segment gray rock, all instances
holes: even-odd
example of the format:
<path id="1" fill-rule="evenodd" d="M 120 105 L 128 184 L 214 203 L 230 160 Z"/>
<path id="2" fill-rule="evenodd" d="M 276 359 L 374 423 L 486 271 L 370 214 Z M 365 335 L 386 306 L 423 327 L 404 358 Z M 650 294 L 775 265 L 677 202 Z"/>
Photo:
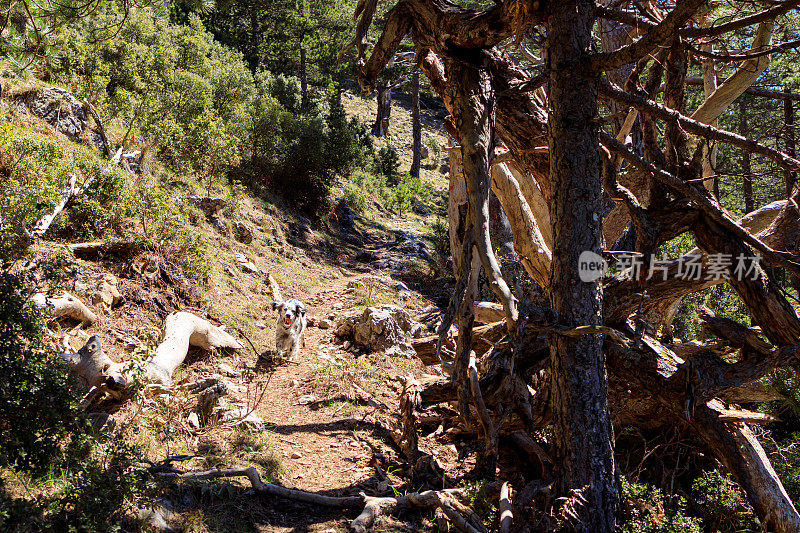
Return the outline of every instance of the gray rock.
<path id="1" fill-rule="evenodd" d="M 326 330 L 331 328 L 332 324 L 330 320 L 324 319 L 319 321 L 318 325 L 319 329 L 321 329 Z"/>
<path id="2" fill-rule="evenodd" d="M 80 142 L 87 123 L 87 116 L 82 104 L 71 94 L 65 90 L 55 87 L 50 87 L 18 96 L 14 103 L 15 110 L 26 110 L 49 123 L 59 132 L 65 135 L 74 142 Z"/>
<path id="3" fill-rule="evenodd" d="M 383 351 L 390 355 L 415 356 L 416 353 L 410 343 L 410 339 L 424 329 L 422 325 L 413 320 L 407 311 L 395 305 L 382 305 L 367 308 L 362 312 L 353 312 L 342 315 L 338 320 L 336 326 L 336 335 L 341 338 L 351 340 L 357 346 L 363 347 L 370 351 Z"/>

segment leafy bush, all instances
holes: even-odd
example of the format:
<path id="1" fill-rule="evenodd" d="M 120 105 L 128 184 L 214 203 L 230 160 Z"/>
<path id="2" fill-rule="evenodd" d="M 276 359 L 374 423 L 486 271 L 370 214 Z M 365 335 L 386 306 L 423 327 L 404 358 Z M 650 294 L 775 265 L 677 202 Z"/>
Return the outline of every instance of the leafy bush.
<path id="1" fill-rule="evenodd" d="M 326 120 L 327 126 L 326 141 L 325 145 L 327 161 L 333 171 L 340 175 L 347 175 L 354 165 L 365 160 L 365 149 L 359 142 L 357 122 L 348 122 L 341 100 L 341 95 L 335 92 L 329 99 L 329 112 Z"/>
<path id="2" fill-rule="evenodd" d="M 256 101 L 253 131 L 252 164 L 256 178 L 267 183 L 274 190 L 295 205 L 309 213 L 318 211 L 327 197 L 334 175 L 326 160 L 325 151 L 326 140 L 324 120 L 318 116 L 304 116 L 295 114 L 285 109 L 275 97 L 267 93 L 264 86 L 259 86 L 259 95 Z"/>
<path id="3" fill-rule="evenodd" d="M 449 230 L 447 221 L 441 218 L 437 218 L 430 226 L 430 231 L 428 235 L 433 243 L 435 249 L 442 257 L 447 258 L 450 254 L 450 243 Z"/>
<path id="4" fill-rule="evenodd" d="M 438 138 L 434 135 L 429 135 L 426 140 L 426 143 L 429 149 L 429 157 L 434 164 L 436 164 L 440 161 L 442 152 L 440 143 Z"/>
<path id="5" fill-rule="evenodd" d="M 117 15 L 112 7 L 107 12 L 78 21 L 55 35 L 49 62 L 50 68 L 59 80 L 66 84 L 80 97 L 105 107 L 126 125 L 134 125 L 153 146 L 160 159 L 176 170 L 198 172 L 211 181 L 239 162 L 241 149 L 247 146 L 254 89 L 253 80 L 239 53 L 225 47 L 213 39 L 195 14 L 189 15 L 189 25 L 172 24 L 148 10 L 130 9 L 129 19 L 114 38 L 97 40 L 92 31 Z"/>
<path id="6" fill-rule="evenodd" d="M 365 152 L 360 140 L 359 131 L 352 122 L 348 122 L 338 93 L 330 97 L 328 115 L 324 118 L 313 110 L 304 115 L 299 112 L 299 85 L 290 78 L 274 76 L 262 71 L 256 77 L 257 95 L 254 106 L 252 141 L 252 168 L 256 178 L 268 184 L 278 193 L 295 205 L 310 214 L 318 212 L 327 199 L 335 174 L 345 175 L 351 171 L 358 162 L 363 160 Z"/>
<path id="7" fill-rule="evenodd" d="M 52 468 L 57 469 L 67 455 L 79 455 L 86 443 L 79 430 L 83 429 L 83 413 L 78 404 L 79 393 L 74 382 L 66 377 L 64 364 L 55 352 L 44 346 L 45 326 L 41 313 L 28 299 L 21 279 L 10 272 L 8 263 L 0 266 L 0 339 L 0 375 L 6 377 L 0 381 L 0 443 L 0 464 L 40 473 Z"/>
<path id="8" fill-rule="evenodd" d="M 623 478 L 623 497 L 626 502 L 626 519 L 619 529 L 624 533 L 698 533 L 702 531 L 700 518 L 685 516 L 686 500 L 680 497 L 672 497 L 670 505 L 665 504 L 665 497 L 661 490 L 649 484 L 630 483 Z"/>
<path id="9" fill-rule="evenodd" d="M 711 470 L 693 482 L 692 487 L 697 504 L 704 510 L 704 523 L 707 529 L 714 531 L 755 531 L 759 529 L 754 520 L 754 514 L 752 509 L 739 488 L 732 480 L 729 474 L 723 474 L 716 470 Z"/>
<path id="10" fill-rule="evenodd" d="M 364 213 L 368 207 L 368 202 L 363 190 L 352 184 L 349 183 L 345 185 L 342 194 L 342 200 L 357 213 Z"/>
<path id="11" fill-rule="evenodd" d="M 70 531 L 103 532 L 124 531 L 123 524 L 134 503 L 142 507 L 154 498 L 156 483 L 148 472 L 134 466 L 139 460 L 139 451 L 126 442 L 119 436 L 110 441 L 98 445 L 93 458 L 75 465 L 62 477 L 63 485 L 58 495 L 52 498 L 48 509 L 51 522 L 51 529 L 55 531 Z"/>
<path id="12" fill-rule="evenodd" d="M 399 155 L 397 150 L 392 144 L 387 144 L 379 150 L 375 158 L 376 171 L 386 178 L 387 183 L 391 186 L 397 185 L 400 180 L 399 163 Z"/>
<path id="13" fill-rule="evenodd" d="M 392 188 L 389 194 L 389 205 L 401 216 L 410 210 L 415 202 L 419 202 L 426 203 L 432 200 L 434 192 L 430 185 L 422 183 L 419 178 L 412 178 L 409 174 L 405 174 L 396 186 Z"/>

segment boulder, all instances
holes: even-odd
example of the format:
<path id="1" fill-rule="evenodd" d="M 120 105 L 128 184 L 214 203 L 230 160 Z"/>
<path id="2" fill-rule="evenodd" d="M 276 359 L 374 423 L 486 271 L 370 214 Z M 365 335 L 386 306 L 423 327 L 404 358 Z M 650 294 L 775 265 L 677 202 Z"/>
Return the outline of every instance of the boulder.
<path id="1" fill-rule="evenodd" d="M 102 308 L 107 314 L 114 307 L 122 303 L 123 297 L 118 289 L 118 281 L 116 277 L 108 273 L 101 275 L 95 280 L 93 290 L 90 295 L 90 299 L 93 305 Z"/>
<path id="2" fill-rule="evenodd" d="M 241 221 L 235 221 L 233 224 L 233 228 L 235 236 L 239 241 L 249 245 L 253 240 L 253 231 L 251 227 L 248 223 Z"/>
<path id="3" fill-rule="evenodd" d="M 356 345 L 371 351 L 383 351 L 388 355 L 402 355 L 408 357 L 414 357 L 416 353 L 410 342 L 411 338 L 420 336 L 424 332 L 424 327 L 412 319 L 408 312 L 394 304 L 366 308 L 363 312 L 348 312 L 337 319 L 335 334 L 340 338 L 352 341 Z"/>
<path id="4" fill-rule="evenodd" d="M 50 87 L 44 89 L 33 91 L 20 95 L 15 98 L 14 104 L 17 111 L 27 111 L 51 124 L 56 130 L 75 142 L 80 142 L 87 123 L 87 116 L 82 104 L 71 94 L 65 90 L 55 87 Z"/>
<path id="5" fill-rule="evenodd" d="M 196 206 L 203 210 L 208 217 L 214 216 L 222 209 L 227 206 L 227 201 L 222 198 L 217 198 L 205 196 L 187 196 L 188 203 Z"/>

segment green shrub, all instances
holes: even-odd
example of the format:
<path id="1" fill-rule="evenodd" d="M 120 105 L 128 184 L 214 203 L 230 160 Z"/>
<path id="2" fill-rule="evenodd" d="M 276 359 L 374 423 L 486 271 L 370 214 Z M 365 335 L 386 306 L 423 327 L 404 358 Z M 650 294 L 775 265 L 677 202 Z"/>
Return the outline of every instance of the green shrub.
<path id="1" fill-rule="evenodd" d="M 702 531 L 700 518 L 685 516 L 686 500 L 680 497 L 671 498 L 671 505 L 666 505 L 664 495 L 660 489 L 648 484 L 630 483 L 623 478 L 623 497 L 627 504 L 625 521 L 620 527 L 620 531 L 624 533 L 698 533 Z"/>
<path id="2" fill-rule="evenodd" d="M 357 213 L 363 213 L 367 210 L 368 203 L 367 199 L 362 189 L 350 183 L 345 185 L 342 194 L 342 200 Z"/>
<path id="3" fill-rule="evenodd" d="M 347 175 L 356 164 L 364 161 L 365 157 L 364 149 L 357 136 L 358 129 L 354 126 L 358 123 L 348 122 L 341 100 L 341 93 L 333 93 L 329 99 L 329 112 L 326 119 L 327 127 L 325 147 L 327 162 L 333 172 L 340 175 Z"/>
<path id="4" fill-rule="evenodd" d="M 429 157 L 434 164 L 436 164 L 440 161 L 442 152 L 440 143 L 439 138 L 434 135 L 429 135 L 426 140 L 426 143 L 429 149 Z"/>
<path id="5" fill-rule="evenodd" d="M 39 310 L 29 300 L 23 288 L 23 280 L 9 272 L 8 263 L 0 266 L 0 326 L 0 375 L 5 376 L 0 382 L 0 452 L 0 464 L 39 473 L 58 468 L 67 456 L 78 455 L 85 444 L 81 430 L 85 428 L 83 414 L 78 405 L 79 393 L 74 382 L 66 376 L 66 369 L 60 357 L 42 342 L 46 337 L 44 320 Z"/>
<path id="6" fill-rule="evenodd" d="M 351 171 L 358 161 L 363 160 L 364 152 L 352 123 L 348 123 L 339 95 L 335 94 L 330 98 L 328 115 L 324 118 L 313 110 L 304 115 L 299 113 L 299 86 L 286 78 L 263 72 L 256 76 L 257 95 L 254 106 L 252 141 L 252 168 L 256 179 L 267 184 L 276 192 L 309 214 L 316 214 L 326 202 L 335 174 L 345 175 Z"/>
<path id="7" fill-rule="evenodd" d="M 198 172 L 209 180 L 216 179 L 229 168 L 238 165 L 242 148 L 247 146 L 254 89 L 252 76 L 245 66 L 241 54 L 221 45 L 205 29 L 197 16 L 191 13 L 188 25 L 170 24 L 162 17 L 149 10 L 131 8 L 128 20 L 114 38 L 97 40 L 92 31 L 117 15 L 113 10 L 76 22 L 53 37 L 52 51 L 48 58 L 50 69 L 58 80 L 71 87 L 78 97 L 86 99 L 98 106 L 102 105 L 127 126 L 131 124 L 143 134 L 161 160 L 177 170 Z"/>
<path id="8" fill-rule="evenodd" d="M 376 171 L 385 178 L 387 183 L 391 186 L 397 185 L 400 180 L 399 163 L 399 155 L 397 150 L 392 144 L 387 144 L 379 150 L 375 158 Z"/>
<path id="9" fill-rule="evenodd" d="M 442 257 L 447 258 L 450 254 L 450 244 L 449 229 L 447 221 L 441 218 L 437 218 L 430 226 L 429 236 L 434 246 L 434 248 Z"/>
<path id="10" fill-rule="evenodd" d="M 433 199 L 434 191 L 430 185 L 422 183 L 419 178 L 412 178 L 409 174 L 405 174 L 399 182 L 390 190 L 388 202 L 389 206 L 397 212 L 401 216 L 411 210 L 414 202 L 428 203 Z"/>
<path id="11" fill-rule="evenodd" d="M 696 503 L 703 509 L 704 519 L 704 524 L 708 530 L 717 531 L 754 531 L 759 530 L 754 520 L 754 513 L 738 486 L 734 483 L 729 474 L 723 474 L 716 470 L 712 470 L 705 473 L 693 482 L 692 488 Z"/>

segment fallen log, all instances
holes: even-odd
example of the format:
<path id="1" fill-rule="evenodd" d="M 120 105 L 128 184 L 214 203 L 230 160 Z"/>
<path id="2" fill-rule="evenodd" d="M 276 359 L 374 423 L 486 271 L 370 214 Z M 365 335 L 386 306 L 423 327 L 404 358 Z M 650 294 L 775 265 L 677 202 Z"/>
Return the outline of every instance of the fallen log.
<path id="1" fill-rule="evenodd" d="M 76 183 L 77 177 L 73 175 L 70 180 L 68 186 L 62 193 L 52 212 L 41 218 L 34 226 L 30 233 L 32 235 L 41 237 L 49 228 L 55 218 L 67 205 L 71 199 L 78 196 L 87 190 L 91 185 L 95 179 L 96 175 L 91 176 L 87 181 L 80 186 L 76 187 Z M 120 147 L 116 154 L 109 162 L 103 172 L 108 169 L 119 163 L 122 153 L 122 147 Z"/>
<path id="2" fill-rule="evenodd" d="M 164 329 L 164 339 L 156 350 L 156 355 L 146 363 L 143 372 L 143 380 L 148 383 L 155 383 L 161 385 L 169 385 L 175 370 L 185 359 L 190 345 L 209 350 L 220 348 L 240 349 L 244 346 L 236 339 L 222 329 L 188 312 L 174 312 L 166 317 Z M 139 370 L 130 362 L 117 363 L 104 353 L 99 337 L 93 335 L 76 354 L 63 354 L 62 358 L 70 365 L 70 370 L 76 375 L 89 387 L 106 387 L 118 398 L 121 390 L 136 383 Z"/>
<path id="3" fill-rule="evenodd" d="M 57 296 L 48 296 L 43 293 L 34 294 L 30 300 L 39 308 L 52 310 L 54 317 L 58 318 L 64 316 L 80 321 L 82 326 L 88 326 L 94 324 L 97 320 L 97 315 L 91 310 L 78 298 L 66 292 L 62 292 Z"/>
<path id="4" fill-rule="evenodd" d="M 85 401 L 89 403 L 91 398 L 97 397 L 103 392 L 109 392 L 118 398 L 128 382 L 129 369 L 125 364 L 116 362 L 104 353 L 99 337 L 93 335 L 88 340 L 75 354 L 62 354 L 61 356 L 67 364 L 71 373 L 75 374 L 83 384 L 93 389 L 87 396 Z"/>
<path id="5" fill-rule="evenodd" d="M 124 255 L 135 253 L 142 243 L 131 241 L 105 242 L 101 241 L 94 242 L 89 242 L 70 244 L 66 247 L 77 257 L 92 257 L 105 253 L 126 254 Z"/>
<path id="6" fill-rule="evenodd" d="M 165 385 L 171 382 L 173 372 L 185 359 L 189 345 L 195 346 L 208 350 L 219 348 L 242 349 L 244 345 L 222 329 L 188 312 L 174 312 L 166 317 L 164 329 L 164 339 L 156 350 L 156 355 L 148 362 L 147 375 L 147 380 Z"/>

